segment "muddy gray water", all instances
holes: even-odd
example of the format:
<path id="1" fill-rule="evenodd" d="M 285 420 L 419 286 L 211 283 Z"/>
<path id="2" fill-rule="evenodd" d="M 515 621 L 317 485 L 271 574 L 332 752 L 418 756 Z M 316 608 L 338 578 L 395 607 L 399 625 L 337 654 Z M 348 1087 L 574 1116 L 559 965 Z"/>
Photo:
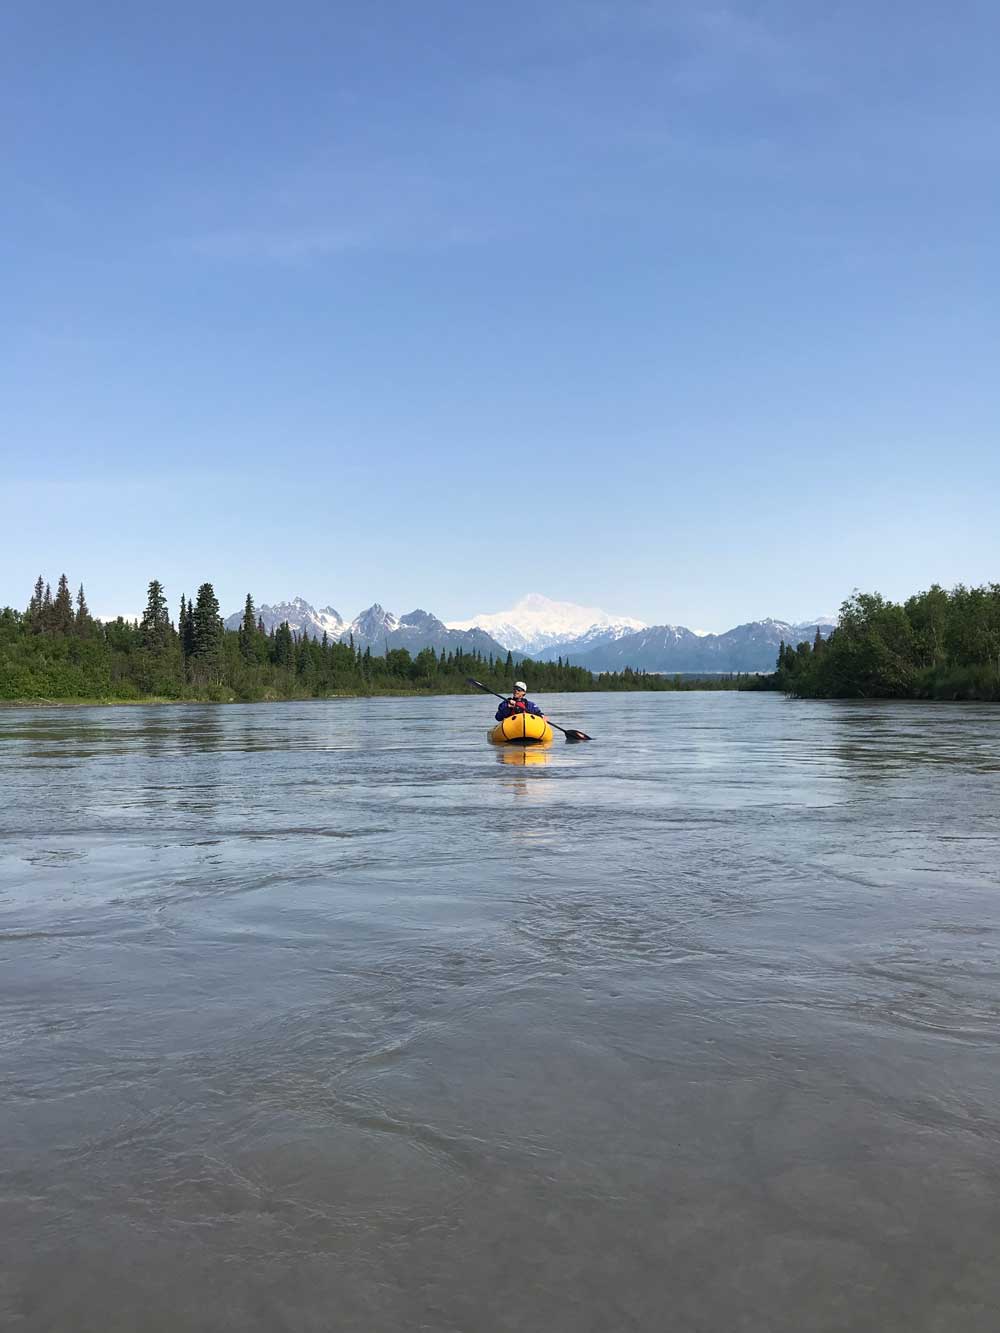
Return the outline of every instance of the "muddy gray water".
<path id="1" fill-rule="evenodd" d="M 0 712 L 0 1063 L 2 1106 L 0 1324 L 23 1333 L 411 1330 L 716 1333 L 994 1331 L 1000 1319 L 1000 709 L 974 706 L 795 704 L 770 696 L 686 694 L 548 698 L 553 717 L 600 737 L 593 745 L 556 745 L 537 763 L 507 763 L 484 742 L 491 706 L 480 699 L 344 701 L 299 705 Z"/>

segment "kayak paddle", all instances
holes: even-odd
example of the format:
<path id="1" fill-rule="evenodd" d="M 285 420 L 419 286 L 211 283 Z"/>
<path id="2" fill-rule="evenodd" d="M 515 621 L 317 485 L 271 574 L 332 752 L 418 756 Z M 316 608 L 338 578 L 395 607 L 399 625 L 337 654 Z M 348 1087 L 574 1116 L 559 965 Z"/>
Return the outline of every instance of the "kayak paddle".
<path id="1" fill-rule="evenodd" d="M 549 723 L 564 734 L 568 741 L 588 741 L 594 739 L 584 732 L 576 729 L 566 729 L 553 722 L 550 718 L 546 718 Z M 474 678 L 466 678 L 468 684 L 472 685 L 504 701 L 507 697 L 500 695 Z"/>

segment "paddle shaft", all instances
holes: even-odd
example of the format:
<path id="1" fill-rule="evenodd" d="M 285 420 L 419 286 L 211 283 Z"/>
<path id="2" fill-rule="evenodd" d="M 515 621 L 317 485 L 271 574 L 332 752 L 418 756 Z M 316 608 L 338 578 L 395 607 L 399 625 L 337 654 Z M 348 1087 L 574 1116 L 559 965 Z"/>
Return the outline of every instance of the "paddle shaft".
<path id="1" fill-rule="evenodd" d="M 551 718 L 546 718 L 550 725 L 554 727 L 568 737 L 571 735 L 577 739 L 592 739 L 581 731 L 574 729 L 568 730 L 555 723 Z M 507 696 L 501 695 L 491 689 L 473 678 L 466 678 L 467 683 L 471 684 L 501 700 L 506 702 Z"/>

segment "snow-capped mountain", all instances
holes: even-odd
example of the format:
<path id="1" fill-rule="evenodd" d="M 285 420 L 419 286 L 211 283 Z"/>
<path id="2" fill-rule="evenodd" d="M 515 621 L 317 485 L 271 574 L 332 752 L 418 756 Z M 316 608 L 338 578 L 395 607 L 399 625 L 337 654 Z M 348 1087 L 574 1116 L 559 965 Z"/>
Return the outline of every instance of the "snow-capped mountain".
<path id="1" fill-rule="evenodd" d="M 380 604 L 376 603 L 360 613 L 344 630 L 341 637 L 346 638 L 353 636 L 356 644 L 363 647 L 381 644 L 396 631 L 401 621 L 392 613 L 386 610 Z"/>
<path id="2" fill-rule="evenodd" d="M 312 637 L 321 638 L 325 631 L 331 640 L 338 640 L 349 628 L 348 624 L 331 605 L 318 610 L 299 596 L 291 600 L 271 605 L 263 604 L 255 610 L 268 633 L 286 621 L 294 633 L 301 633 L 306 629 Z M 243 611 L 238 611 L 226 618 L 224 623 L 227 629 L 238 629 L 243 619 Z"/>
<path id="3" fill-rule="evenodd" d="M 460 649 L 465 652 L 478 651 L 484 656 L 505 657 L 507 652 L 498 642 L 480 629 L 464 631 L 451 629 L 430 613 L 417 609 L 398 617 L 376 605 L 358 616 L 341 636 L 343 642 L 353 635 L 355 646 L 363 649 L 370 647 L 374 654 L 397 648 L 405 648 L 413 655 L 427 647 L 439 652 L 443 649 L 450 652 Z"/>
<path id="4" fill-rule="evenodd" d="M 537 593 L 528 593 L 508 610 L 477 615 L 467 620 L 448 622 L 449 628 L 459 630 L 482 629 L 507 649 L 529 655 L 550 657 L 559 654 L 548 651 L 553 645 L 577 644 L 584 639 L 588 649 L 644 628 L 644 622 L 632 618 L 610 615 L 599 608 L 555 601 Z"/>
<path id="5" fill-rule="evenodd" d="M 630 626 L 617 623 L 609 626 L 594 625 L 582 634 L 572 638 L 551 643 L 536 650 L 531 656 L 538 660 L 554 661 L 558 658 L 569 659 L 571 656 L 574 663 L 578 660 L 581 654 L 612 644 L 625 637 L 631 637 L 637 632 L 641 634 L 642 630 L 637 631 Z"/>
<path id="6" fill-rule="evenodd" d="M 645 626 L 636 620 L 616 619 L 597 609 L 556 602 L 531 593 L 509 611 L 474 619 L 494 625 L 494 634 L 473 621 L 446 623 L 419 608 L 398 617 L 376 602 L 348 622 L 330 605 L 317 610 L 301 597 L 257 609 L 267 631 L 286 621 L 295 633 L 344 642 L 380 654 L 395 648 L 406 648 L 413 656 L 423 649 L 477 651 L 485 657 L 504 658 L 510 648 L 516 661 L 527 655 L 543 660 L 566 659 L 596 672 L 631 668 L 655 672 L 693 672 L 772 671 L 780 642 L 796 644 L 814 638 L 817 628 L 827 636 L 836 623 L 830 616 L 798 623 L 772 619 L 750 622 L 718 635 L 672 625 Z M 229 629 L 239 628 L 243 613 L 237 611 L 224 622 Z"/>
<path id="7" fill-rule="evenodd" d="M 773 671 L 780 642 L 796 644 L 814 638 L 818 627 L 825 638 L 833 628 L 828 619 L 795 624 L 770 618 L 741 625 L 722 634 L 697 634 L 683 627 L 666 625 L 652 627 L 572 657 L 573 663 L 597 672 L 621 670 L 626 667 L 660 673 L 689 672 L 725 673 L 738 671 L 767 672 Z"/>
<path id="8" fill-rule="evenodd" d="M 348 622 L 331 606 L 317 610 L 302 598 L 296 597 L 289 601 L 257 607 L 257 615 L 269 632 L 285 621 L 296 635 L 306 633 L 312 638 L 321 638 L 325 632 L 331 641 L 352 642 L 360 649 L 370 648 L 373 653 L 383 653 L 388 649 L 404 647 L 414 655 L 426 647 L 452 652 L 458 649 L 468 652 L 475 650 L 486 656 L 505 657 L 508 650 L 481 629 L 463 631 L 450 629 L 436 617 L 419 609 L 398 617 L 376 602 Z M 235 612 L 224 620 L 228 629 L 239 629 L 244 612 Z"/>

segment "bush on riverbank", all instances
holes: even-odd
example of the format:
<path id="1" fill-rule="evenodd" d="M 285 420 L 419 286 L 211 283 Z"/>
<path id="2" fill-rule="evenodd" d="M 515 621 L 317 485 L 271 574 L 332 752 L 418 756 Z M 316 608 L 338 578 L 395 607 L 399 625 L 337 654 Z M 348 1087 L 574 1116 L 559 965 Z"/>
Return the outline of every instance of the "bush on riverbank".
<path id="1" fill-rule="evenodd" d="M 825 642 L 818 636 L 813 644 L 781 645 L 774 680 L 777 687 L 794 696 L 826 698 L 910 698 L 1000 701 L 1000 583 L 970 589 L 960 585 L 950 592 L 936 585 L 898 605 L 877 595 L 857 592 L 842 605 L 838 626 Z"/>

